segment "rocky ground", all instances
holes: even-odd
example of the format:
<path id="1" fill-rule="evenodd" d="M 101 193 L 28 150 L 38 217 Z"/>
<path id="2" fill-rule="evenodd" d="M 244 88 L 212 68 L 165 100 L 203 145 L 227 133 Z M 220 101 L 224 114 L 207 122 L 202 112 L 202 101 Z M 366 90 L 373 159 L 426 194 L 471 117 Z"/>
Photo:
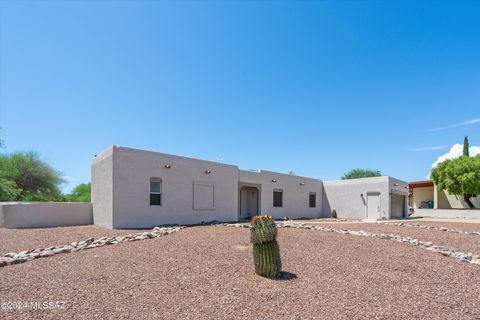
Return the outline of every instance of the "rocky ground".
<path id="1" fill-rule="evenodd" d="M 480 315 L 480 266 L 462 261 L 400 242 L 314 230 L 290 228 L 279 228 L 279 239 L 285 276 L 291 280 L 267 280 L 254 274 L 251 248 L 248 229 L 219 226 L 201 226 L 187 228 L 163 237 L 123 243 L 58 255 L 0 268 L 0 302 L 18 301 L 29 302 L 66 302 L 61 309 L 58 303 L 55 308 L 40 310 L 0 310 L 0 318 L 11 319 L 87 319 L 148 318 L 171 319 L 377 319 L 479 319 Z M 23 250 L 39 244 L 52 245 L 48 241 L 49 233 L 37 233 L 32 244 L 22 238 L 26 233 L 15 233 L 13 229 L 8 235 L 10 243 L 22 243 L 17 250 Z M 392 226 L 387 226 L 397 233 L 422 231 L 422 236 L 435 244 L 440 241 L 450 244 L 447 232 Z M 93 227 L 83 227 L 81 237 L 74 239 L 68 235 L 55 235 L 59 243 L 81 240 L 86 236 L 110 236 L 110 231 Z M 480 242 L 480 235 L 454 240 L 466 249 L 469 242 Z M 388 228 L 370 224 L 342 224 L 337 229 L 349 227 Z M 4 243 L 6 234 L 0 229 L 0 243 Z M 56 229 L 57 233 L 68 232 L 72 229 Z M 105 232 L 94 235 L 88 229 Z M 13 250 L 2 245 L 3 252 Z M 324 224 L 331 229 L 333 224 Z"/>
<path id="2" fill-rule="evenodd" d="M 61 245 L 84 239 L 91 237 L 98 238 L 106 236 L 123 236 L 132 233 L 140 232 L 145 230 L 115 230 L 107 229 L 99 226 L 90 225 L 86 226 L 65 227 L 49 228 L 27 229 L 12 229 L 0 228 L 0 255 L 13 251 L 21 251 L 35 248 Z"/>
<path id="3" fill-rule="evenodd" d="M 390 233 L 406 237 L 411 237 L 423 241 L 429 241 L 436 245 L 451 247 L 467 252 L 472 252 L 480 255 L 480 234 L 463 234 L 438 230 L 431 230 L 408 226 L 406 221 L 404 226 L 388 225 L 377 223 L 331 223 L 325 224 L 319 223 L 315 225 L 338 229 L 356 230 L 360 230 L 377 233 Z M 464 228 L 455 224 L 446 223 L 433 225 L 424 223 L 420 225 L 429 225 L 449 230 L 462 231 L 466 229 L 473 232 L 480 231 L 480 223 L 475 227 Z"/>

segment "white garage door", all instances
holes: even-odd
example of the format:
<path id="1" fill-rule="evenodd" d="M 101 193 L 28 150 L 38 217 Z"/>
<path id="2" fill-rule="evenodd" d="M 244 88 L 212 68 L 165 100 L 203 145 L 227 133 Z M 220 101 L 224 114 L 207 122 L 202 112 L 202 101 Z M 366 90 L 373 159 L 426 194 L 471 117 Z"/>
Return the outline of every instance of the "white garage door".
<path id="1" fill-rule="evenodd" d="M 391 219 L 402 219 L 404 216 L 405 195 L 392 194 L 391 197 Z"/>

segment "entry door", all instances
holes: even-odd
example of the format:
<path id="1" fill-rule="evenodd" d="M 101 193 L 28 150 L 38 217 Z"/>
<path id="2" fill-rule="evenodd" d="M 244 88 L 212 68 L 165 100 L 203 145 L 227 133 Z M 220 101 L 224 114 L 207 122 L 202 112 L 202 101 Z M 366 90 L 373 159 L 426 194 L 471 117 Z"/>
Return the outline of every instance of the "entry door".
<path id="1" fill-rule="evenodd" d="M 249 197 L 248 206 L 248 212 L 250 217 L 254 216 L 258 214 L 258 191 L 256 188 L 252 188 L 249 192 L 248 199 Z"/>
<path id="2" fill-rule="evenodd" d="M 380 194 L 378 193 L 370 193 L 372 194 L 367 194 L 367 218 L 370 219 L 379 219 L 380 217 Z"/>
<path id="3" fill-rule="evenodd" d="M 240 218 L 243 219 L 248 219 L 248 218 L 258 214 L 258 192 L 257 188 L 251 187 L 243 187 L 240 192 Z"/>

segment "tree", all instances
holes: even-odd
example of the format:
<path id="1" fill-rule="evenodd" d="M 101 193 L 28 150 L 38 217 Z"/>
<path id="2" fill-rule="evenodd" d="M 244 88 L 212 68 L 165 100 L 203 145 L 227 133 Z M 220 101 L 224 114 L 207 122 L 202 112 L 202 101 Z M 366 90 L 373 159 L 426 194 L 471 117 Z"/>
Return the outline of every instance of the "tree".
<path id="1" fill-rule="evenodd" d="M 380 171 L 378 170 L 365 169 L 355 168 L 357 169 L 353 169 L 346 173 L 341 177 L 342 180 L 351 179 L 363 178 L 368 177 L 375 177 L 380 176 L 382 175 Z"/>
<path id="2" fill-rule="evenodd" d="M 21 190 L 20 194 L 13 200 L 30 201 L 53 201 L 63 197 L 59 187 L 64 181 L 60 173 L 44 162 L 39 157 L 38 153 L 32 152 L 16 152 L 11 154 L 0 155 L 0 179 L 2 179 L 15 182 L 16 188 Z"/>
<path id="3" fill-rule="evenodd" d="M 451 160 L 446 160 L 436 166 L 431 172 L 431 176 L 440 191 L 447 190 L 450 194 L 459 195 L 463 195 L 463 198 L 470 208 L 474 208 L 474 206 L 470 199 L 474 194 L 480 194 L 480 155 L 473 157 L 461 157 Z"/>
<path id="4" fill-rule="evenodd" d="M 68 201 L 77 202 L 90 202 L 91 200 L 91 183 L 81 183 L 76 186 L 68 196 L 67 194 L 67 199 Z"/>
<path id="5" fill-rule="evenodd" d="M 4 142 L 0 137 L 0 149 L 6 148 L 5 147 L 5 146 Z M 0 132 L 2 129 L 2 127 L 0 127 Z"/>
<path id="6" fill-rule="evenodd" d="M 22 191 L 16 184 L 14 181 L 9 180 L 2 178 L 0 178 L 0 201 L 17 201 Z"/>
<path id="7" fill-rule="evenodd" d="M 463 156 L 469 157 L 469 144 L 468 137 L 466 136 L 464 137 L 463 150 Z"/>

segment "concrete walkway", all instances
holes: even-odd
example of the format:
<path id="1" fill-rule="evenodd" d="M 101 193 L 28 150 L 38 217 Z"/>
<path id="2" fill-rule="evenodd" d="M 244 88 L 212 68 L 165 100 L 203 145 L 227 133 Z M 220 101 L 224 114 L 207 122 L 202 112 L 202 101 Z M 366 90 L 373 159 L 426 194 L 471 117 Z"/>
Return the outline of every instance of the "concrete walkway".
<path id="1" fill-rule="evenodd" d="M 415 209 L 415 212 L 409 218 L 440 218 L 445 219 L 443 218 L 452 219 L 480 219 L 480 209 Z"/>
<path id="2" fill-rule="evenodd" d="M 295 222 L 314 223 L 319 223 L 326 224 L 331 223 L 335 224 L 342 223 L 372 223 L 395 222 L 406 222 L 404 223 L 413 222 L 419 222 L 423 221 L 428 222 L 428 221 L 435 222 L 442 222 L 465 223 L 475 223 L 480 224 L 480 218 L 448 218 L 426 217 L 419 217 L 413 218 L 411 217 L 407 219 L 378 220 L 367 219 L 361 220 L 352 220 L 340 219 L 336 220 L 329 218 L 310 219 L 300 220 L 294 220 Z"/>
<path id="3" fill-rule="evenodd" d="M 447 218 L 427 217 L 420 217 L 418 218 L 412 218 L 404 220 L 396 220 L 399 221 L 428 221 L 445 222 L 466 223 L 479 223 L 480 225 L 480 218 Z"/>

